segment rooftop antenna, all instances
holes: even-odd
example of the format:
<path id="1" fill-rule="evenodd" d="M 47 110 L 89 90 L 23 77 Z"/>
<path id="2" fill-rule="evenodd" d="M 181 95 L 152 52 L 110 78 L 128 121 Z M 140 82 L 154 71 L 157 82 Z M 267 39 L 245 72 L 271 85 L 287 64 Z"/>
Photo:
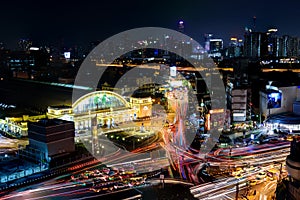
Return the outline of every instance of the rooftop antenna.
<path id="1" fill-rule="evenodd" d="M 274 81 L 272 81 L 268 81 L 269 85 L 270 87 L 273 82 Z"/>
<path id="2" fill-rule="evenodd" d="M 253 31 L 255 31 L 256 27 L 256 16 L 253 16 Z"/>

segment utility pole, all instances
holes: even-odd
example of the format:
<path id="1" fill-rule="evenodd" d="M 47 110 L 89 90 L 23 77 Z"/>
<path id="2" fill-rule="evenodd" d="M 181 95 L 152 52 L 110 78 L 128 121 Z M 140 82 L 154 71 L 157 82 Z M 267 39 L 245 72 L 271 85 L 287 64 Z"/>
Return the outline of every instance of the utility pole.
<path id="1" fill-rule="evenodd" d="M 280 165 L 279 177 L 278 182 L 282 181 L 281 180 L 282 166 L 282 162 L 278 162 L 276 161 L 273 163 L 277 164 L 281 164 Z"/>
<path id="2" fill-rule="evenodd" d="M 239 190 L 239 181 L 236 185 L 236 198 L 234 199 L 238 200 Z"/>
<path id="3" fill-rule="evenodd" d="M 261 119 L 261 111 L 259 114 L 259 124 L 260 126 L 262 122 Z"/>
<path id="4" fill-rule="evenodd" d="M 256 29 L 256 16 L 253 16 L 253 31 L 257 30 Z"/>

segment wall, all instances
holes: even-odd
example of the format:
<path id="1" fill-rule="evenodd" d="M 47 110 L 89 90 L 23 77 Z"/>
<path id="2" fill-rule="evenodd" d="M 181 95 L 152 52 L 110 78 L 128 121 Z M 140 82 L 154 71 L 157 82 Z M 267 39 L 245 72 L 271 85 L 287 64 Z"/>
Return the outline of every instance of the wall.
<path id="1" fill-rule="evenodd" d="M 281 107 L 279 108 L 277 108 L 267 109 L 267 97 L 266 93 L 262 92 L 260 92 L 260 110 L 262 114 L 263 115 L 267 117 L 267 116 L 277 114 L 288 112 L 292 112 L 293 110 L 293 103 L 297 100 L 297 96 L 298 98 L 300 92 L 299 91 L 298 86 L 292 86 L 288 87 L 282 87 L 278 89 L 282 91 Z"/>

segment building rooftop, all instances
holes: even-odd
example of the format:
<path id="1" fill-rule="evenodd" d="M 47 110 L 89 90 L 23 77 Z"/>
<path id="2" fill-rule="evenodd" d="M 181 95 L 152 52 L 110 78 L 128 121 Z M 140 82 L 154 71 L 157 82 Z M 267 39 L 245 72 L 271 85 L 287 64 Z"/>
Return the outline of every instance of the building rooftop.
<path id="1" fill-rule="evenodd" d="M 44 127 L 56 126 L 58 125 L 65 124 L 74 123 L 72 122 L 59 119 L 41 119 L 43 120 L 38 120 L 40 121 L 33 123 L 36 125 Z"/>
<path id="2" fill-rule="evenodd" d="M 73 107 L 66 105 L 57 105 L 55 106 L 49 106 L 49 108 L 54 109 L 58 109 L 56 110 L 63 109 L 69 109 Z"/>
<path id="3" fill-rule="evenodd" d="M 265 121 L 270 123 L 287 124 L 300 124 L 300 115 L 295 114 L 295 113 L 288 112 L 286 113 L 275 115 L 270 116 L 270 117 Z"/>
<path id="4" fill-rule="evenodd" d="M 1 108 L 0 118 L 4 119 L 6 117 L 22 117 L 23 115 L 34 116 L 43 114 L 44 113 L 39 113 L 33 109 L 29 108 L 15 107 L 17 108 Z"/>

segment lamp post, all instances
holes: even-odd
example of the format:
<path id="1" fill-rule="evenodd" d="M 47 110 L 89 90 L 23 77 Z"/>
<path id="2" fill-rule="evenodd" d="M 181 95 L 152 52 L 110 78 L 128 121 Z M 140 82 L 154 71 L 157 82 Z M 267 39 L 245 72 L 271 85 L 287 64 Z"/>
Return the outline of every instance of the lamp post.
<path id="1" fill-rule="evenodd" d="M 267 103 L 267 107 L 269 112 L 268 113 L 268 118 L 270 118 L 271 112 L 270 111 L 271 109 L 269 105 L 270 100 L 268 99 Z"/>
<path id="2" fill-rule="evenodd" d="M 239 180 L 236 185 L 236 194 L 235 199 L 238 200 L 239 192 Z"/>
<path id="3" fill-rule="evenodd" d="M 201 115 L 203 118 L 204 109 L 205 105 L 203 101 L 203 99 L 201 99 L 200 107 Z"/>
<path id="4" fill-rule="evenodd" d="M 274 164 L 280 164 L 279 178 L 278 181 L 279 183 L 281 180 L 282 166 L 282 162 L 275 161 Z"/>

